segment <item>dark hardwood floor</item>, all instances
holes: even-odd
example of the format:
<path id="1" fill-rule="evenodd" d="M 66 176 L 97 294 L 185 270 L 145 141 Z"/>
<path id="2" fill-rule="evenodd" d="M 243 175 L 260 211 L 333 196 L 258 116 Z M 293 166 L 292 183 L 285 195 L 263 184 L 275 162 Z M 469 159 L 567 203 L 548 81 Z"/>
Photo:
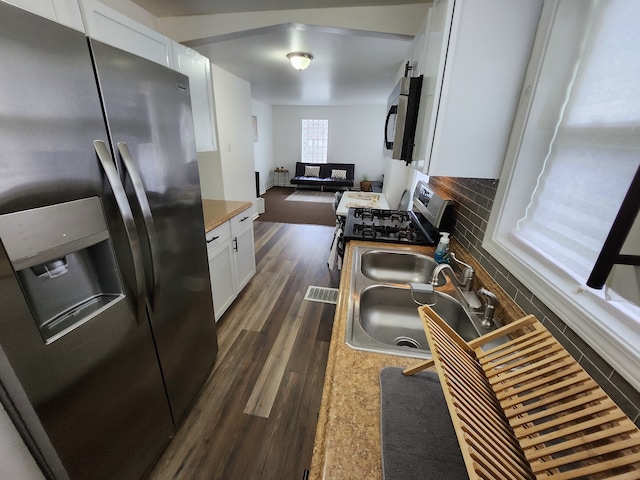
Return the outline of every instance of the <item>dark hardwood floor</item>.
<path id="1" fill-rule="evenodd" d="M 254 222 L 257 273 L 218 323 L 219 354 L 211 375 L 194 407 L 176 433 L 169 446 L 151 474 L 150 479 L 300 480 L 310 464 L 333 320 L 335 305 L 302 300 L 309 285 L 338 287 L 339 271 L 330 272 L 326 264 L 334 228 L 325 226 Z"/>

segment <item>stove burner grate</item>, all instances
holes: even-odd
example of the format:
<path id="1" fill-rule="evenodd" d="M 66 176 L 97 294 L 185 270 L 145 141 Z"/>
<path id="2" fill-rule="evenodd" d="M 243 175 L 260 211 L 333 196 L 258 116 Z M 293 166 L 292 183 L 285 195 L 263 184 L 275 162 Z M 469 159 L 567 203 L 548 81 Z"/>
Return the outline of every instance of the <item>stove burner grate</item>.
<path id="1" fill-rule="evenodd" d="M 398 210 L 387 210 L 357 207 L 356 208 L 351 207 L 347 216 L 345 227 L 345 239 L 361 239 L 377 241 L 382 241 L 411 244 L 425 244 L 425 240 L 421 231 L 415 224 L 410 212 Z"/>
<path id="2" fill-rule="evenodd" d="M 381 220 L 402 223 L 411 221 L 409 213 L 405 211 L 376 209 L 361 207 L 355 207 L 353 213 L 353 217 L 365 220 Z"/>

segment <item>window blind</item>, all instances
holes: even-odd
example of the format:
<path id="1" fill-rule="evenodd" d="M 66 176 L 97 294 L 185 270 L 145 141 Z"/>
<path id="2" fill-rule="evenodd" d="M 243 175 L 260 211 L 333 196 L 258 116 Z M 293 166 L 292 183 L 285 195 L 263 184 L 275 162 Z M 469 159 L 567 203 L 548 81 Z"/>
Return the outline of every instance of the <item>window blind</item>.
<path id="1" fill-rule="evenodd" d="M 569 66 L 571 81 L 561 104 L 548 106 L 554 112 L 550 117 L 556 118 L 551 139 L 533 195 L 524 215 L 512 233 L 560 267 L 584 279 L 589 275 L 640 161 L 640 31 L 637 27 L 637 20 L 640 16 L 640 3 L 621 0 L 593 2 L 590 15 L 586 15 L 581 37 L 577 38 L 579 55 L 574 65 Z M 553 70 L 540 82 L 554 82 Z M 549 45 L 547 49 L 566 48 L 566 45 Z"/>

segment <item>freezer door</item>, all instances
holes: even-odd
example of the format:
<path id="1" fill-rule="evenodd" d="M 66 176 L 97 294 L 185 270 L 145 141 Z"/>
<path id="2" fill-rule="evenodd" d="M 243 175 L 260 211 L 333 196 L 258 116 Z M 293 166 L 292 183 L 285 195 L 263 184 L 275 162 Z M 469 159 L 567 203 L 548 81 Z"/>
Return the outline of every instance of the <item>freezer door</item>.
<path id="1" fill-rule="evenodd" d="M 149 313 L 174 420 L 178 423 L 199 392 L 210 372 L 217 354 L 217 343 L 207 259 L 201 196 L 190 100 L 188 78 L 180 73 L 93 40 L 91 44 L 113 148 L 125 182 L 130 203 L 134 208 L 146 257 Z"/>
<path id="2" fill-rule="evenodd" d="M 42 456 L 43 469 L 60 477 L 100 479 L 141 478 L 165 445 L 173 427 L 149 324 L 137 322 L 131 248 L 110 187 L 103 174 L 92 142 L 108 139 L 86 37 L 79 33 L 0 1 L 0 191 L 0 215 L 8 221 L 0 232 L 0 341 L 0 378 L 17 409 L 12 419 L 31 433 L 36 457 Z M 90 315 L 87 321 L 74 322 L 73 315 Z M 105 299 L 92 304 L 91 296 Z"/>

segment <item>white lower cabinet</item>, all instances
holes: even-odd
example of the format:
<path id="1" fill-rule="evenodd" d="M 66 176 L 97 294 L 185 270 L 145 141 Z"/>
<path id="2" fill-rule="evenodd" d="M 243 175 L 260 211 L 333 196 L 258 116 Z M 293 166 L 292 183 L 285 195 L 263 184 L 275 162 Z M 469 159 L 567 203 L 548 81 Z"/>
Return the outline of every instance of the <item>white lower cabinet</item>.
<path id="1" fill-rule="evenodd" d="M 236 297 L 238 291 L 234 263 L 234 253 L 231 240 L 231 233 L 229 221 L 207 233 L 206 237 L 209 268 L 215 319 L 217 322 Z"/>
<path id="2" fill-rule="evenodd" d="M 238 284 L 238 291 L 243 289 L 256 272 L 254 243 L 253 220 L 250 211 L 248 210 L 231 219 L 231 224 L 232 240 L 234 252 L 236 276 Z"/>
<path id="3" fill-rule="evenodd" d="M 233 302 L 237 296 L 256 272 L 253 229 L 253 220 L 248 210 L 207 233 L 207 242 L 208 258 L 215 318 L 217 322 Z"/>

